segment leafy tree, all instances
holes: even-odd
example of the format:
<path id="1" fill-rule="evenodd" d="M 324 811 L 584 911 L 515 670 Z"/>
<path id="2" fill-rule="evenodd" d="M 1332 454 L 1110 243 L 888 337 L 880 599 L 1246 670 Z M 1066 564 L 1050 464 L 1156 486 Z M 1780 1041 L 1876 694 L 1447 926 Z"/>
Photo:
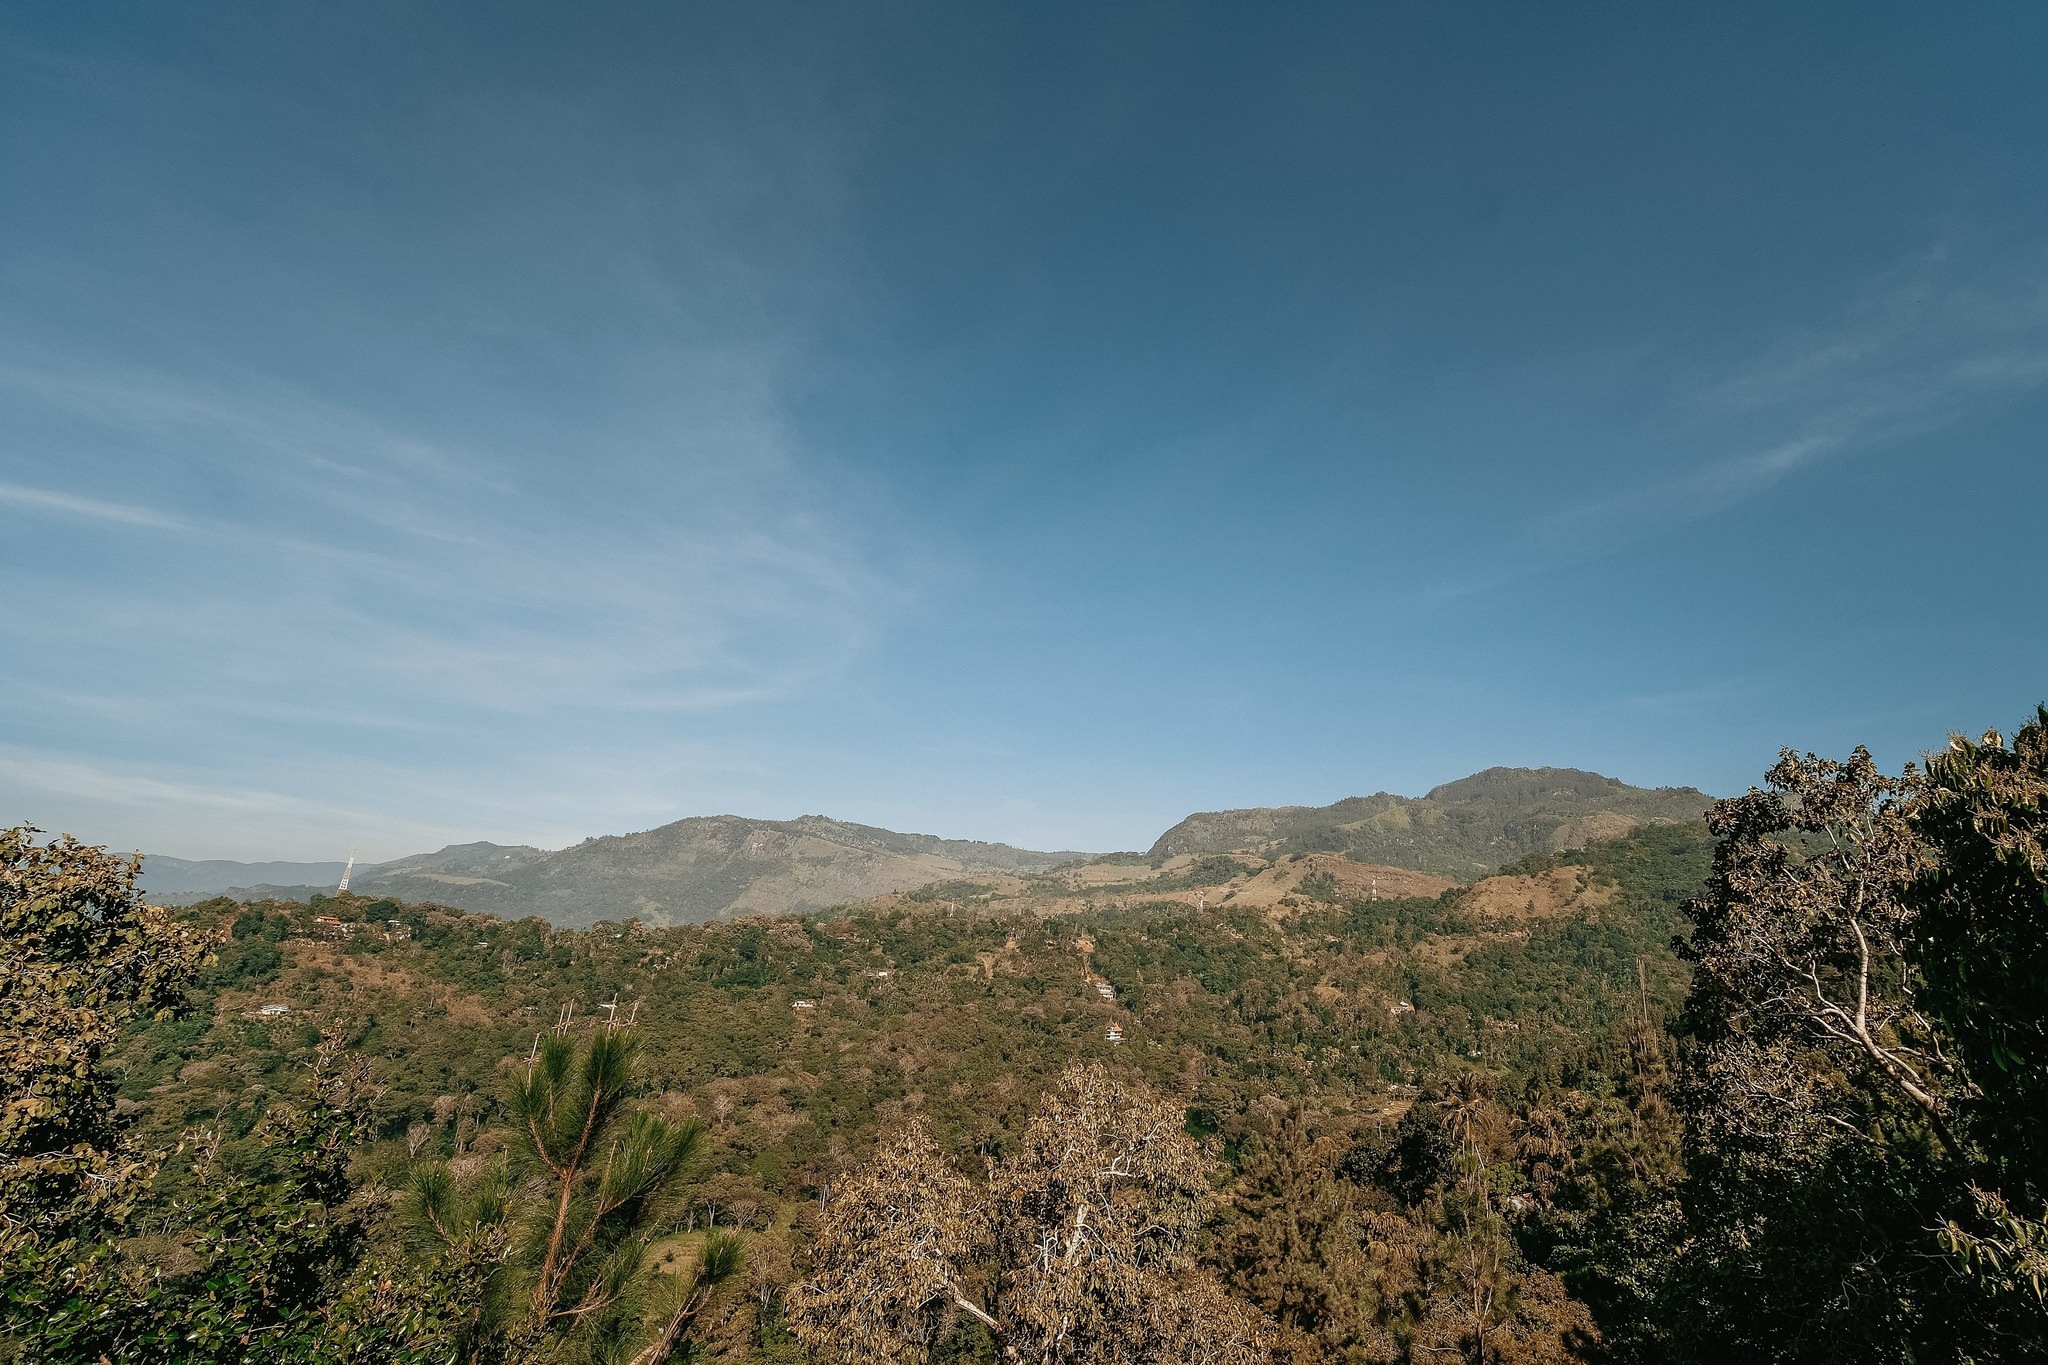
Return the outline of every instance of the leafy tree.
<path id="1" fill-rule="evenodd" d="M 1994 1288 L 2012 1266 L 2029 1262 L 2027 1226 L 2003 1204 L 1999 1184 L 2038 1199 L 2029 1171 L 2039 1147 L 2025 1093 L 2042 1066 L 2040 1008 L 2019 976 L 2038 960 L 2039 882 L 2026 857 L 2037 740 L 2025 756 L 1992 744 L 1954 747 L 1932 774 L 1882 775 L 1861 748 L 1843 763 L 1786 753 L 1768 775 L 1771 788 L 1718 804 L 1709 821 L 1718 840 L 1709 894 L 1695 907 L 1694 986 L 1685 1017 L 1690 1044 L 1677 1093 L 1687 1121 L 1685 1203 L 1690 1238 L 1669 1296 L 1673 1342 L 1700 1359 L 1742 1353 L 1766 1360 L 1896 1360 L 2038 1358 L 2047 1339 L 2037 1301 L 2022 1308 L 1978 1292 L 1940 1254 L 1932 1229 Z"/>
<path id="2" fill-rule="evenodd" d="M 12 1337 L 91 1310 L 89 1301 L 115 1272 L 111 1240 L 146 1192 L 157 1158 L 137 1148 L 115 1116 L 115 1087 L 102 1061 L 123 1025 L 137 1016 L 173 1010 L 212 946 L 209 937 L 140 902 L 135 889 L 140 859 L 122 859 L 64 837 L 39 845 L 33 827 L 0 830 L 0 980 L 0 1082 L 7 1092 L 0 1113 L 0 1276 L 5 1287 L 0 1328 Z"/>
<path id="3" fill-rule="evenodd" d="M 310 1095 L 275 1108 L 263 1121 L 253 1153 L 233 1153 L 219 1129 L 192 1134 L 193 1171 L 170 1198 L 152 1198 L 151 1183 L 166 1154 L 144 1149 L 115 1117 L 113 1082 L 103 1058 L 123 1023 L 175 1009 L 217 940 L 136 897 L 137 863 L 63 837 L 39 846 L 31 828 L 0 831 L 0 926 L 11 947 L 0 963 L 0 1035 L 9 1097 L 0 1119 L 0 1261 L 5 1273 L 4 1350 L 35 1360 L 166 1359 L 195 1362 L 328 1361 L 401 1358 L 402 1346 L 371 1319 L 348 1320 L 341 1309 L 362 1268 L 375 1195 L 357 1190 L 348 1173 L 353 1151 L 369 1127 L 368 1066 L 330 1040 L 319 1053 Z"/>
<path id="4" fill-rule="evenodd" d="M 1184 1114 L 1147 1089 L 1115 1080 L 1100 1066 L 1070 1066 L 1045 1098 L 1015 1150 L 992 1162 L 986 1186 L 976 1187 L 952 1170 L 921 1123 L 913 1123 L 829 1198 L 813 1253 L 814 1273 L 791 1295 L 790 1318 L 800 1341 L 825 1360 L 920 1361 L 962 1317 L 984 1329 L 1005 1360 L 1133 1365 L 1177 1361 L 1248 1365 L 1271 1359 L 1271 1327 L 1196 1266 L 1191 1242 L 1213 1207 L 1208 1163 L 1184 1130 Z"/>
<path id="5" fill-rule="evenodd" d="M 1333 876 L 1326 871 L 1319 870 L 1302 877 L 1295 890 L 1301 895 L 1317 901 L 1333 904 L 1341 899 L 1339 888 Z"/>
<path id="6" fill-rule="evenodd" d="M 309 1096 L 274 1107 L 259 1129 L 253 1160 L 238 1170 L 218 1129 L 194 1134 L 195 1162 L 188 1193 L 174 1199 L 151 1221 L 169 1233 L 142 1241 L 137 1251 L 158 1247 L 174 1256 L 176 1271 L 131 1276 L 130 1295 L 83 1306 L 117 1342 L 116 1357 L 225 1362 L 383 1360 L 403 1355 L 404 1326 L 350 1312 L 352 1279 L 378 1273 L 364 1262 L 381 1191 L 359 1187 L 349 1172 L 354 1153 L 370 1129 L 373 1091 L 367 1063 L 329 1037 L 318 1052 Z"/>
<path id="7" fill-rule="evenodd" d="M 1240 1145 L 1241 1171 L 1232 1188 L 1232 1219 L 1223 1234 L 1218 1254 L 1229 1286 L 1266 1309 L 1278 1321 L 1288 1357 L 1300 1360 L 1359 1356 L 1365 1343 L 1384 1337 L 1384 1315 L 1363 1228 L 1358 1188 L 1338 1174 L 1348 1144 L 1339 1135 L 1315 1136 L 1299 1112 L 1291 1112 L 1269 1132 L 1254 1135 Z M 1386 1338 L 1382 1355 L 1392 1355 L 1391 1338 Z"/>
<path id="8" fill-rule="evenodd" d="M 790 1321 L 798 1339 L 815 1352 L 834 1359 L 903 1362 L 924 1360 L 943 1331 L 962 1313 L 987 1328 L 1001 1325 L 978 1301 L 970 1283 L 975 1257 L 988 1238 L 987 1218 L 972 1185 L 949 1165 L 923 1122 L 912 1122 L 829 1194 L 813 1257 L 815 1272 L 790 1295 Z"/>
<path id="9" fill-rule="evenodd" d="M 1572 1294 L 1585 1303 L 1602 1330 L 1604 1358 L 1615 1361 L 1663 1361 L 1670 1349 L 1662 1299 L 1683 1229 L 1676 1193 L 1682 1177 L 1682 1123 L 1669 1098 L 1669 1037 L 1650 1015 L 1645 989 L 1613 1052 L 1622 1074 L 1610 1078 L 1599 1067 L 1581 1070 L 1572 1085 L 1548 1079 L 1524 1099 L 1517 1116 L 1514 1160 L 1527 1180 L 1526 1213 L 1517 1223 L 1516 1238 L 1526 1256 L 1561 1276 Z"/>
<path id="10" fill-rule="evenodd" d="M 1846 763 L 1786 753 L 1768 775 L 1772 789 L 1718 804 L 1709 822 L 1720 839 L 1710 894 L 1702 903 L 1692 955 L 1697 967 L 1689 1018 L 1705 1047 L 1694 1077 L 1720 1088 L 1733 1122 L 1771 1124 L 1780 1111 L 1774 1100 L 1800 1090 L 1814 1098 L 1817 1115 L 1849 1131 L 1858 1131 L 1849 1116 L 1831 1111 L 1821 1096 L 1886 1095 L 1906 1108 L 1950 1157 L 1960 1151 L 1950 1125 L 1952 1066 L 1916 1000 L 1920 978 L 1910 957 L 1915 917 L 1900 893 L 1924 865 L 1924 848 L 1906 819 L 1907 802 L 1921 789 L 1917 773 L 1887 778 L 1860 747 Z M 1786 831 L 1808 836 L 1813 855 L 1796 864 Z"/>
<path id="11" fill-rule="evenodd" d="M 1960 738 L 1929 761 L 1924 794 L 1912 813 L 1913 829 L 1931 851 L 1923 875 L 1906 889 L 1906 900 L 1916 914 L 1916 964 L 1925 981 L 1929 1008 L 1943 1019 L 1959 1060 L 1978 1087 L 1968 1102 L 1973 1126 L 2012 1194 L 2048 1195 L 2048 1136 L 2040 1119 L 2048 1112 L 2048 878 L 2048 709 L 2044 709 L 2006 745 L 1994 731 L 1975 744 Z"/>
<path id="12" fill-rule="evenodd" d="M 1973 1191 L 1975 1217 L 1950 1218 L 1943 1240 L 2020 1321 L 2015 1329 L 2037 1353 L 2048 1354 L 2048 1219 L 2040 1215 L 2048 1195 L 2048 1136 L 2041 1121 L 2048 1108 L 2048 858 L 2048 708 L 2041 708 L 2008 745 L 1993 731 L 1976 744 L 1959 737 L 1928 762 L 1926 790 L 1911 819 L 1933 855 L 1923 875 L 1905 890 L 1917 914 L 1917 958 L 1930 1008 L 1943 1019 L 1957 1056 L 1975 1084 L 1967 1102 L 1971 1133 L 1984 1154 L 1983 1188 Z"/>
<path id="13" fill-rule="evenodd" d="M 1524 1182 L 1510 1160 L 1517 1148 L 1517 1125 L 1494 1097 L 1490 1080 L 1479 1072 L 1462 1072 L 1453 1079 L 1425 1117 L 1439 1130 L 1435 1148 L 1450 1158 L 1430 1195 L 1415 1212 L 1433 1236 L 1424 1240 L 1410 1297 L 1412 1320 L 1404 1332 L 1409 1358 L 1456 1358 L 1478 1365 L 1551 1365 L 1579 1358 L 1598 1340 L 1588 1310 L 1569 1296 L 1557 1275 L 1527 1264 L 1514 1242 L 1502 1198 Z"/>
<path id="14" fill-rule="evenodd" d="M 1524 1124 L 1495 1100 L 1487 1077 L 1467 1071 L 1443 1079 L 1391 1129 L 1360 1130 L 1348 1144 L 1335 1136 L 1313 1138 L 1298 1114 L 1251 1138 L 1236 1201 L 1238 1216 L 1222 1240 L 1231 1283 L 1280 1317 L 1294 1360 L 1398 1364 L 1436 1360 L 1531 1365 L 1580 1360 L 1598 1340 L 1592 1321 L 1558 1276 L 1530 1262 L 1517 1244 L 1515 1222 L 1530 1206 Z"/>

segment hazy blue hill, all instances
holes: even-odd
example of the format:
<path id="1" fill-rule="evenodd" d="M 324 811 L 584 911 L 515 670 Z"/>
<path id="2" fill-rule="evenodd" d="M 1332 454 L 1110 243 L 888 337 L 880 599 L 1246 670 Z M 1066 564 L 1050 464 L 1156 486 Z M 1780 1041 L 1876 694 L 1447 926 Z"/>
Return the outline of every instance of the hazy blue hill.
<path id="1" fill-rule="evenodd" d="M 157 896 L 220 892 L 233 887 L 295 887 L 305 884 L 331 890 L 342 875 L 345 862 L 241 862 L 229 860 L 189 860 L 150 853 L 145 858 L 141 880 L 144 891 Z"/>
<path id="2" fill-rule="evenodd" d="M 508 846 L 482 841 L 448 846 L 436 852 L 411 856 L 376 865 L 370 872 L 374 876 L 417 874 L 480 877 L 490 877 L 549 857 L 548 851 L 529 846 Z"/>
<path id="3" fill-rule="evenodd" d="M 1258 808 L 1193 814 L 1163 834 L 1150 851 L 1152 857 L 1248 850 L 1269 853 L 1334 852 L 1365 862 L 1412 868 L 1464 880 L 1480 877 L 1529 854 L 1552 852 L 1623 834 L 1643 823 L 1692 820 L 1713 800 L 1694 788 L 1640 788 L 1597 774 L 1574 769 L 1497 767 L 1439 786 L 1418 799 L 1383 792 L 1319 807 Z"/>
<path id="4" fill-rule="evenodd" d="M 742 914 L 811 911 L 972 873 L 1034 873 L 1087 855 L 1075 851 L 1037 852 L 1001 844 L 904 833 L 814 815 L 780 823 L 727 815 L 686 819 L 642 833 L 594 838 L 557 851 L 479 841 L 355 869 L 350 886 L 355 892 L 519 918 L 535 914 L 567 927 L 632 916 L 654 924 L 694 923 Z M 150 855 L 145 860 L 144 887 L 151 895 L 173 903 L 188 903 L 212 895 L 299 900 L 334 891 L 344 864 L 205 862 Z"/>

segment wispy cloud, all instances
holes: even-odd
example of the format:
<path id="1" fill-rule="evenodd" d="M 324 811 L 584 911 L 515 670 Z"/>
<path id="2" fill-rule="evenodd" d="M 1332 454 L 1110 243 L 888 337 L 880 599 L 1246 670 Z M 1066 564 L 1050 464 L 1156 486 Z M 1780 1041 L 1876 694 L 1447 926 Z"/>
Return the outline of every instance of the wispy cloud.
<path id="1" fill-rule="evenodd" d="M 1497 570 L 1437 585 L 1427 596 L 1437 601 L 1483 592 L 1656 533 L 1658 529 L 1720 513 L 1769 490 L 1808 467 L 1938 430 L 2018 398 L 2048 382 L 2048 267 L 2035 257 L 2000 261 L 1963 259 L 1946 249 L 1930 251 L 1869 282 L 1832 322 L 1778 338 L 1734 371 L 1695 384 L 1668 411 L 1658 438 L 1668 447 L 1713 451 L 1628 487 L 1542 513 L 1505 551 Z"/>
<path id="2" fill-rule="evenodd" d="M 885 591 L 862 542 L 795 460 L 770 380 L 737 372 L 725 357 L 712 375 L 634 410 L 630 426 L 588 431 L 575 451 L 529 449 L 489 455 L 457 452 L 263 382 L 240 394 L 166 375 L 0 367 L 0 386 L 90 432 L 112 426 L 181 445 L 184 481 L 234 495 L 178 514 L 19 484 L 0 484 L 0 501 L 36 513 L 195 533 L 224 573 L 176 584 L 102 580 L 75 589 L 73 602 L 103 594 L 102 614 L 175 618 L 186 641 L 227 651 L 318 646 L 342 668 L 374 660 L 377 695 L 404 677 L 452 702 L 525 710 L 554 705 L 652 710 L 718 707 L 785 692 L 843 663 L 862 643 Z"/>
<path id="3" fill-rule="evenodd" d="M 1759 676 L 1734 676 L 1707 680 L 1690 686 L 1618 695 L 1601 699 L 1591 709 L 1596 713 L 1630 713 L 1654 715 L 1697 715 L 1703 708 L 1724 706 L 1730 703 L 1758 697 L 1768 690 L 1768 680 Z"/>
<path id="4" fill-rule="evenodd" d="M 99 766 L 72 757 L 0 748 L 0 774 L 32 788 L 129 806 L 159 806 L 168 804 L 228 813 L 273 815 L 285 811 L 328 819 L 361 819 L 360 813 L 275 792 L 256 789 L 207 787 L 186 782 L 162 780 L 142 772 Z"/>
<path id="5" fill-rule="evenodd" d="M 747 785 L 745 741 L 701 742 L 693 718 L 830 687 L 901 601 L 886 513 L 817 479 L 784 418 L 771 365 L 730 355 L 612 400 L 586 421 L 524 425 L 518 412 L 453 414 L 475 445 L 463 450 L 234 373 L 112 371 L 46 357 L 0 370 L 0 502 L 0 556 L 9 515 L 65 525 L 39 542 L 16 536 L 16 571 L 34 575 L 38 614 L 0 625 L 11 736 L 19 747 L 0 752 L 0 795 L 19 817 L 145 840 L 161 852 L 318 853 L 353 842 L 390 857 L 476 836 L 555 842 L 676 817 L 712 800 L 705 782 Z"/>
<path id="6" fill-rule="evenodd" d="M 1699 517 L 1754 495 L 1815 462 L 1938 429 L 2048 382 L 2048 271 L 2035 261 L 1991 263 L 1955 260 L 1949 251 L 1936 249 L 1869 283 L 1833 325 L 1784 338 L 1735 374 L 1699 392 L 1695 405 L 1706 421 L 1722 418 L 1777 428 L 1783 435 L 1758 449 L 1737 451 L 1615 501 L 1617 509 L 1654 501 Z"/>
<path id="7" fill-rule="evenodd" d="M 152 509 L 107 501 L 54 490 L 0 482 L 0 503 L 32 513 L 168 531 L 190 531 L 192 525 L 183 518 Z"/>

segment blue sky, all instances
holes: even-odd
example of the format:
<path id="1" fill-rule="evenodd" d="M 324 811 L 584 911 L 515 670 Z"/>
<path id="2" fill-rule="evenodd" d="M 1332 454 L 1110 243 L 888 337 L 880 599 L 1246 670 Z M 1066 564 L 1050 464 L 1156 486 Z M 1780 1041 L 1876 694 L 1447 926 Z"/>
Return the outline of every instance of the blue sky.
<path id="1" fill-rule="evenodd" d="M 2048 459 L 2048 13 L 2034 6 L 110 5 L 10 5 L 0 47 L 0 817 L 178 856 L 387 858 L 471 837 L 554 845 L 702 813 L 805 814 L 1044 847 L 1140 847 L 1188 810 L 1409 792 L 1494 764 L 1580 765 L 1636 782 L 1740 790 L 1783 744 L 1904 761 L 1953 730 L 2012 725 L 2048 693 Z"/>

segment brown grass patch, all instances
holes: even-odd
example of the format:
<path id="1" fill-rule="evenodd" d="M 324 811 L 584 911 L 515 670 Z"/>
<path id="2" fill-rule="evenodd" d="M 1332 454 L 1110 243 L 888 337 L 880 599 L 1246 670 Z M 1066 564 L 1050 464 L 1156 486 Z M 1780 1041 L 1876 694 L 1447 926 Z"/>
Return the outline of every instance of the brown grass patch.
<path id="1" fill-rule="evenodd" d="M 388 962 L 381 957 L 345 953 L 333 944 L 314 940 L 288 941 L 296 966 L 303 968 L 317 967 L 333 974 L 347 976 L 355 990 L 411 999 L 428 998 L 443 1009 L 450 1023 L 486 1027 L 496 1020 L 477 998 Z"/>
<path id="2" fill-rule="evenodd" d="M 1590 883 L 1587 868 L 1562 866 L 1537 875 L 1496 876 L 1477 883 L 1459 900 L 1459 909 L 1474 920 L 1484 922 L 1526 922 L 1598 911 L 1612 901 L 1617 890 L 1611 883 Z"/>

